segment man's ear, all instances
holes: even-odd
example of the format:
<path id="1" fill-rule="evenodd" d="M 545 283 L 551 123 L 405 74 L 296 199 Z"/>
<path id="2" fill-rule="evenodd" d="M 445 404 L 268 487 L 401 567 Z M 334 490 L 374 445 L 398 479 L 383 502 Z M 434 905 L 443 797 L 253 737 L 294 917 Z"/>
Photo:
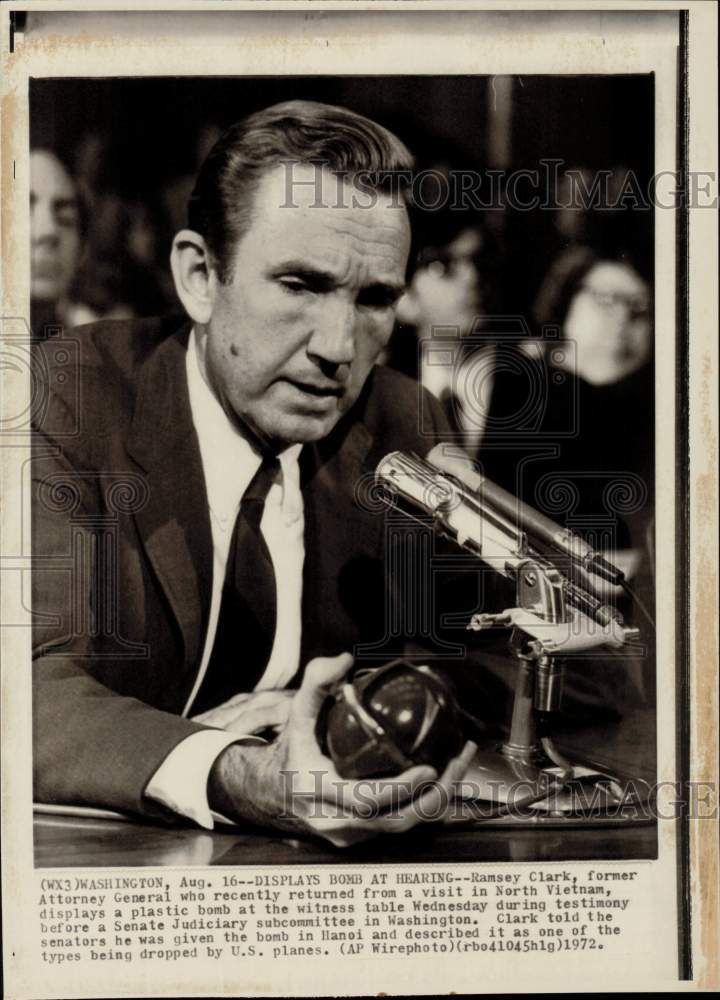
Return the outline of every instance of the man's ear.
<path id="1" fill-rule="evenodd" d="M 176 291 L 187 313 L 196 323 L 204 325 L 208 323 L 212 314 L 217 277 L 206 242 L 202 236 L 194 231 L 185 229 L 178 232 L 173 241 L 170 261 Z"/>

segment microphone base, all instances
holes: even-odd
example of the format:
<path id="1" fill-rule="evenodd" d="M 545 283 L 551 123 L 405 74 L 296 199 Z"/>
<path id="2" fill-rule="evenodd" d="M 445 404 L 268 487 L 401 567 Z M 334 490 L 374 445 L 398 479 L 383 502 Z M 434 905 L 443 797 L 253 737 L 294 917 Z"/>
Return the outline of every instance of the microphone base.
<path id="1" fill-rule="evenodd" d="M 613 771 L 596 762 L 567 759 L 556 747 L 546 731 L 549 715 L 538 709 L 539 678 L 557 672 L 558 663 L 530 643 L 516 630 L 511 637 L 510 646 L 517 670 L 510 734 L 506 742 L 492 749 L 479 750 L 465 778 L 467 793 L 462 804 L 474 810 L 471 820 L 498 825 L 527 826 L 547 825 L 580 826 L 608 823 L 620 825 L 652 822 L 653 816 L 649 808 L 650 788 L 646 782 Z"/>
<path id="2" fill-rule="evenodd" d="M 505 745 L 493 750 L 479 750 L 466 775 L 463 784 L 463 801 L 454 820 L 494 826 L 531 827 L 544 826 L 564 827 L 646 825 L 655 819 L 649 804 L 649 786 L 643 781 L 605 769 L 602 764 L 590 761 L 554 763 L 541 748 L 534 760 L 546 759 L 548 766 L 539 766 L 530 759 L 508 757 Z"/>

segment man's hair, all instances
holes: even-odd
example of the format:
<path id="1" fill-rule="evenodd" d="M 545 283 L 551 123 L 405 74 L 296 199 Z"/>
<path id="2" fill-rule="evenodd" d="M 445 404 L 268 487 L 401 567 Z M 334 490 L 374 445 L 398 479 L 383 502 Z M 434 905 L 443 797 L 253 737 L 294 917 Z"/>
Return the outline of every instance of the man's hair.
<path id="1" fill-rule="evenodd" d="M 348 109 L 315 102 L 295 100 L 278 104 L 255 113 L 230 127 L 217 142 L 204 162 L 192 193 L 188 208 L 188 226 L 204 237 L 221 281 L 227 281 L 237 242 L 251 224 L 254 196 L 260 180 L 271 169 L 285 161 L 319 165 L 333 172 L 347 174 L 349 180 L 361 174 L 364 185 L 381 190 L 402 189 L 402 174 L 410 174 L 414 159 L 402 142 L 384 127 Z"/>

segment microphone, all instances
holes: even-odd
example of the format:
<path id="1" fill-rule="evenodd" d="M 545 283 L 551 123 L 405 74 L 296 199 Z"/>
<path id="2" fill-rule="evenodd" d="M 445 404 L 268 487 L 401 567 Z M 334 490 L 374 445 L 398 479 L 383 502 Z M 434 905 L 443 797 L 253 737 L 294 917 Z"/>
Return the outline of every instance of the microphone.
<path id="1" fill-rule="evenodd" d="M 478 492 L 492 507 L 513 521 L 531 537 L 563 553 L 587 572 L 595 574 L 613 585 L 620 586 L 624 580 L 624 574 L 600 553 L 595 550 L 583 539 L 568 528 L 564 528 L 542 513 L 486 477 L 474 472 L 468 467 L 468 478 L 471 474 L 476 479 L 476 483 L 465 482 L 474 492 Z M 465 478 L 461 470 L 460 477 Z"/>
<path id="2" fill-rule="evenodd" d="M 490 564 L 500 575 L 511 576 L 527 550 L 527 539 L 523 532 L 507 518 L 493 509 L 456 477 L 438 468 L 414 454 L 396 451 L 385 456 L 378 465 L 376 471 L 376 482 L 387 491 L 386 503 L 417 521 L 418 515 L 431 516 L 436 531 Z"/>
<path id="3" fill-rule="evenodd" d="M 439 520 L 439 527 L 461 544 L 469 543 L 481 552 L 481 544 L 468 529 L 472 519 L 464 515 L 474 512 L 481 515 L 486 523 L 503 530 L 508 540 L 514 536 L 515 544 L 523 547 L 517 533 L 523 533 L 541 544 L 561 553 L 586 573 L 595 575 L 616 586 L 622 586 L 625 574 L 570 529 L 564 528 L 514 495 L 472 469 L 468 463 L 459 459 L 452 461 L 452 472 L 434 463 L 433 457 L 437 449 L 432 450 L 425 461 L 412 453 L 394 452 L 385 456 L 377 466 L 376 479 Z M 461 502 L 453 504 L 453 498 L 457 501 L 458 491 Z"/>

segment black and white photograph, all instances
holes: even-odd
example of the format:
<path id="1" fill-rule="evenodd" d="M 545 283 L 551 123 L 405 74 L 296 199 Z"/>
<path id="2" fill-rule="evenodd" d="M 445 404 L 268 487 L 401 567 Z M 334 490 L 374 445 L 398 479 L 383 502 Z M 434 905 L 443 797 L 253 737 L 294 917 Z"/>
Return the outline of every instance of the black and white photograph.
<path id="1" fill-rule="evenodd" d="M 2 434 L 19 540 L 2 551 L 8 598 L 3 639 L 28 656 L 21 674 L 26 724 L 5 723 L 24 740 L 29 901 L 22 917 L 43 974 L 88 975 L 77 996 L 109 995 L 111 973 L 145 975 L 144 995 L 184 995 L 148 978 L 156 967 L 187 990 L 209 966 L 233 995 L 337 994 L 327 958 L 354 969 L 343 993 L 468 990 L 485 964 L 526 963 L 528 976 L 563 952 L 573 977 L 583 962 L 598 970 L 616 953 L 628 989 L 645 968 L 666 982 L 694 979 L 690 889 L 694 822 L 717 815 L 714 771 L 693 769 L 690 604 L 689 445 L 688 219 L 717 193 L 712 161 L 688 175 L 686 23 L 677 11 L 476 12 L 489 65 L 465 52 L 459 28 L 447 27 L 446 63 L 432 59 L 432 33 L 412 24 L 426 62 L 401 57 L 403 31 L 394 11 L 374 62 L 358 41 L 359 11 L 329 12 L 320 3 L 251 24 L 249 11 L 79 12 L 10 11 L 11 52 L 46 45 L 47 70 L 25 72 L 21 152 L 11 168 L 28 200 L 12 241 L 22 276 L 4 311 L 3 369 L 16 379 Z M 411 978 L 382 979 L 385 960 L 415 957 Z M 65 61 L 85 29 L 88 63 Z M 204 69 L 189 45 L 195 31 L 206 41 Z M 436 977 L 456 951 L 460 978 Z M 276 25 L 278 65 L 264 55 Z M 509 44 L 514 30 L 527 33 L 517 55 Z M 649 41 L 640 58 L 625 37 Z"/>
<path id="2" fill-rule="evenodd" d="M 30 92 L 32 327 L 54 390 L 37 424 L 34 513 L 35 582 L 35 776 L 38 807 L 38 860 L 87 865 L 81 822 L 42 819 L 44 806 L 101 806 L 150 823 L 159 845 L 145 849 L 147 864 L 163 861 L 166 820 L 189 820 L 189 851 L 212 810 L 251 829 L 218 836 L 214 854 L 226 863 L 348 860 L 359 842 L 364 859 L 433 860 L 655 856 L 649 789 L 654 781 L 654 553 L 653 212 L 647 196 L 653 171 L 653 79 L 639 75 L 558 77 L 32 80 Z M 121 837 L 136 862 L 136 827 L 108 825 L 108 850 L 122 864 Z M 478 808 L 451 804 L 453 780 Z M 516 843 L 511 829 L 545 825 Z M 276 528 L 263 512 L 275 492 Z M 248 239 L 248 258 L 238 262 L 240 232 Z M 76 561 L 63 573 L 57 563 L 68 552 Z M 103 838 L 94 825 L 89 850 Z"/>

